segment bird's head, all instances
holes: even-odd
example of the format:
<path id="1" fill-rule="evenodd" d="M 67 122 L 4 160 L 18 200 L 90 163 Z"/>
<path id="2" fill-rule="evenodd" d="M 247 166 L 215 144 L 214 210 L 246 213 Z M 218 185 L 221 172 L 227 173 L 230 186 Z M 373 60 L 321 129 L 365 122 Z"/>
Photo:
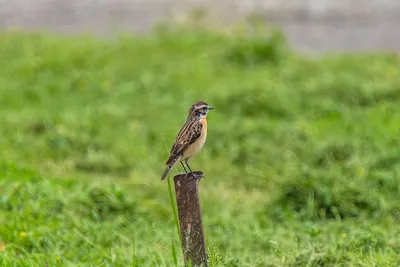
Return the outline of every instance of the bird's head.
<path id="1" fill-rule="evenodd" d="M 210 106 L 205 102 L 203 101 L 196 101 L 192 106 L 189 113 L 191 114 L 189 115 L 195 116 L 200 119 L 201 119 L 207 116 L 208 112 L 214 108 Z"/>

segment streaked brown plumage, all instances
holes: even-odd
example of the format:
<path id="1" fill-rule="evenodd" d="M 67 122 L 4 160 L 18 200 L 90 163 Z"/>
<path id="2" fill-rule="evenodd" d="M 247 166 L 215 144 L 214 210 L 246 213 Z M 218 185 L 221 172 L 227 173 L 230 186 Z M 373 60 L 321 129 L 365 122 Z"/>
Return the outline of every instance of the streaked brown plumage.
<path id="1" fill-rule="evenodd" d="M 196 101 L 192 106 L 187 117 L 186 121 L 179 132 L 172 147 L 169 157 L 166 163 L 166 168 L 162 176 L 161 180 L 164 180 L 172 168 L 179 162 L 181 163 L 186 173 L 188 172 L 182 162 L 185 161 L 186 165 L 189 169 L 191 173 L 192 171 L 188 163 L 189 159 L 197 154 L 202 148 L 205 142 L 207 134 L 207 123 L 206 118 L 209 110 L 214 109 L 203 101 Z"/>

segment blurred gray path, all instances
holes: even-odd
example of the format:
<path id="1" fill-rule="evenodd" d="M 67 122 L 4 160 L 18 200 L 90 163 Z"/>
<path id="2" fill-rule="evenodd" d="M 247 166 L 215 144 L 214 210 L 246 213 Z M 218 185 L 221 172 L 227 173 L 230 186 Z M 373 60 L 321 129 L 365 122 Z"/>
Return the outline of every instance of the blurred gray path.
<path id="1" fill-rule="evenodd" d="M 221 25 L 229 25 L 255 10 L 261 13 L 265 19 L 282 27 L 291 43 L 297 50 L 306 52 L 370 50 L 393 50 L 400 51 L 400 0 L 394 0 L 224 0 L 95 0 L 0 0 L 0 28 L 7 28 L 18 27 L 26 29 L 47 29 L 64 33 L 71 33 L 83 31 L 91 31 L 101 35 L 111 31 L 115 27 L 131 31 L 146 31 L 155 23 L 161 20 L 179 19 L 192 9 L 198 7 L 206 7 L 209 11 L 211 21 Z"/>

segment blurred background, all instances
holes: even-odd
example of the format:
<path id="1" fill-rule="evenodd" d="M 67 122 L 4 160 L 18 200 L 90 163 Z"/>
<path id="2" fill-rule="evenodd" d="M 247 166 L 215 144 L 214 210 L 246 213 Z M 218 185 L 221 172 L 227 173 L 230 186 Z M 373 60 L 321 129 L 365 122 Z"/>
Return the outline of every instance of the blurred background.
<path id="1" fill-rule="evenodd" d="M 160 21 L 171 21 L 180 20 L 195 9 L 207 9 L 208 19 L 217 25 L 231 25 L 249 14 L 257 12 L 264 20 L 279 26 L 285 33 L 289 41 L 296 49 L 307 52 L 326 51 L 348 51 L 385 49 L 398 50 L 400 46 L 400 38 L 397 33 L 400 22 L 400 3 L 395 0 L 384 0 L 380 1 L 368 0 L 344 0 L 340 1 L 328 0 L 221 0 L 217 1 L 203 0 L 119 0 L 109 1 L 105 0 L 91 1 L 69 0 L 40 0 L 36 1 L 22 0 L 9 1 L 3 0 L 0 4 L 0 27 L 5 28 L 19 27 L 25 29 L 47 29 L 63 33 L 74 33 L 88 31 L 103 34 L 109 33 L 116 28 L 134 32 L 141 32 L 149 30 L 154 24 Z"/>
<path id="2" fill-rule="evenodd" d="M 202 170 L 207 178 L 199 186 L 210 266 L 400 266 L 400 75 L 399 38 L 400 6 L 399 1 L 330 1 L 324 0 L 294 1 L 120 1 L 52 1 L 2 0 L 0 7 L 0 266 L 182 266 L 182 257 L 168 189 L 172 176 L 182 171 L 178 165 L 171 173 L 167 181 L 160 181 L 170 148 L 193 103 L 200 99 L 215 107 L 208 115 L 208 139 L 202 152 L 190 161 L 193 170 Z"/>

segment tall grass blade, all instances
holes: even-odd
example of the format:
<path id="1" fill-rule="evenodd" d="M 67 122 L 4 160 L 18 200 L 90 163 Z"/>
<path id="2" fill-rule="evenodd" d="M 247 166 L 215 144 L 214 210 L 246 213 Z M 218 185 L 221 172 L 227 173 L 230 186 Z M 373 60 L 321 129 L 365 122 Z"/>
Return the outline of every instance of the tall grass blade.
<path id="1" fill-rule="evenodd" d="M 181 239 L 180 235 L 180 231 L 178 215 L 176 204 L 174 200 L 173 193 L 173 191 L 171 183 L 171 179 L 169 177 L 168 180 L 169 195 L 170 199 L 171 207 L 174 217 L 174 220 L 177 232 L 179 238 L 179 242 Z"/>
<path id="2" fill-rule="evenodd" d="M 178 253 L 174 242 L 172 239 L 171 244 L 172 250 L 172 254 L 175 266 L 177 267 L 178 265 Z"/>

